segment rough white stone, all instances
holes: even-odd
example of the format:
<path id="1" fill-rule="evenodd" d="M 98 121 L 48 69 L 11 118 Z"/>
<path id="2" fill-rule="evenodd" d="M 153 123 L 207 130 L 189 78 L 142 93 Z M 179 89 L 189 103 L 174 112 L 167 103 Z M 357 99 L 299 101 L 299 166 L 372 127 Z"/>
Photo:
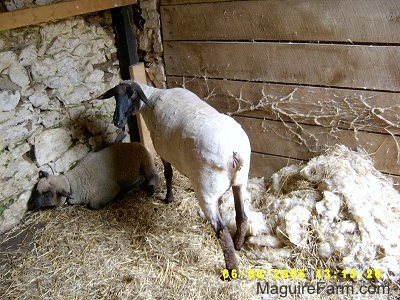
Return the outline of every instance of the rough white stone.
<path id="1" fill-rule="evenodd" d="M 162 55 L 163 51 L 162 39 L 160 30 L 156 30 L 154 33 L 154 40 L 153 49 L 155 53 L 160 53 L 158 54 Z"/>
<path id="2" fill-rule="evenodd" d="M 73 105 L 81 103 L 82 101 L 91 100 L 90 91 L 85 85 L 80 85 L 75 87 L 74 87 L 73 91 L 69 94 L 64 96 L 60 99 L 65 105 Z"/>
<path id="3" fill-rule="evenodd" d="M 86 145 L 82 144 L 77 144 L 62 155 L 60 159 L 57 160 L 54 164 L 54 170 L 59 173 L 64 172 L 69 170 L 80 160 L 89 152 L 89 148 Z"/>
<path id="4" fill-rule="evenodd" d="M 23 49 L 20 54 L 18 58 L 22 66 L 26 66 L 30 65 L 35 61 L 37 60 L 37 56 L 38 56 L 36 45 L 29 45 L 29 46 Z"/>
<path id="5" fill-rule="evenodd" d="M 150 28 L 155 29 L 160 28 L 160 17 L 157 11 L 155 10 L 151 10 L 153 11 L 148 11 L 147 16 L 148 14 L 148 19 L 147 19 L 145 24 L 144 27 L 146 28 Z"/>
<path id="6" fill-rule="evenodd" d="M 95 83 L 102 82 L 104 76 L 104 72 L 102 70 L 96 69 L 88 75 L 85 79 L 85 82 L 91 83 Z"/>
<path id="7" fill-rule="evenodd" d="M 79 65 L 79 61 L 78 59 L 71 56 L 66 52 L 62 52 L 54 56 L 55 62 L 56 62 L 57 72 L 60 76 L 66 76 L 65 73 L 70 71 L 73 70 L 78 71 Z"/>
<path id="8" fill-rule="evenodd" d="M 18 85 L 22 87 L 26 87 L 29 85 L 30 81 L 28 74 L 26 70 L 21 64 L 17 63 L 12 63 L 9 69 L 9 77 L 11 81 Z"/>
<path id="9" fill-rule="evenodd" d="M 45 78 L 51 77 L 55 75 L 57 71 L 57 67 L 56 63 L 54 59 L 49 57 L 47 57 L 43 59 L 39 59 L 32 64 L 31 66 L 31 70 L 32 76 L 34 80 L 39 81 Z"/>
<path id="10" fill-rule="evenodd" d="M 29 200 L 31 193 L 30 189 L 26 189 L 28 190 L 23 191 L 13 203 L 5 210 L 3 214 L 0 218 L 0 234 L 5 232 L 9 230 L 20 222 L 24 215 L 26 210 L 28 200 Z"/>
<path id="11" fill-rule="evenodd" d="M 19 89 L 21 93 L 21 97 L 23 97 L 28 98 L 34 94 L 35 90 L 29 86 L 26 86 L 26 87 Z"/>
<path id="12" fill-rule="evenodd" d="M 61 1 L 47 0 L 35 0 L 35 4 L 40 5 L 45 5 L 54 3 L 59 2 Z"/>
<path id="13" fill-rule="evenodd" d="M 4 52 L 0 52 L 0 73 L 7 69 L 13 64 L 16 62 L 17 62 L 17 56 L 14 52 L 10 51 L 6 51 Z"/>
<path id="14" fill-rule="evenodd" d="M 157 9 L 157 1 L 151 0 L 153 1 L 140 1 L 140 8 L 143 10 L 152 10 L 156 11 Z"/>
<path id="15" fill-rule="evenodd" d="M 20 159 L 9 164 L 4 170 L 4 174 L 2 174 L 2 188 L 0 191 L 0 195 L 1 199 L 5 199 L 9 198 L 14 197 L 23 189 L 28 188 L 32 185 L 31 180 L 34 175 L 37 171 L 37 168 L 32 164 L 26 161 Z"/>
<path id="16" fill-rule="evenodd" d="M 20 87 L 11 81 L 8 76 L 3 74 L 4 75 L 0 75 L 0 90 L 9 90 L 13 91 L 20 90 Z"/>
<path id="17" fill-rule="evenodd" d="M 63 120 L 65 118 L 63 114 L 59 111 L 46 111 L 41 113 L 42 121 L 43 126 L 46 128 L 54 127 L 59 125 Z"/>
<path id="18" fill-rule="evenodd" d="M 14 117 L 0 124 L 0 149 L 2 149 L 9 145 L 23 142 L 26 139 L 38 128 L 37 121 L 38 118 L 36 117 L 20 114 L 14 113 Z"/>
<path id="19" fill-rule="evenodd" d="M 73 54 L 79 57 L 83 57 L 87 55 L 87 54 L 91 52 L 91 46 L 86 44 L 80 44 L 79 46 L 74 49 Z"/>
<path id="20" fill-rule="evenodd" d="M 55 89 L 68 88 L 72 89 L 72 87 L 71 83 L 68 79 L 68 78 L 60 76 L 54 76 L 44 81 L 48 86 L 49 87 Z"/>
<path id="21" fill-rule="evenodd" d="M 17 105 L 21 97 L 21 95 L 19 91 L 12 91 L 2 90 L 4 91 L 0 91 L 0 110 L 1 112 L 5 112 L 13 110 Z"/>
<path id="22" fill-rule="evenodd" d="M 72 143 L 71 138 L 69 134 L 65 129 L 61 128 L 57 128 L 44 131 L 40 134 L 34 139 L 35 143 L 35 155 L 38 165 L 41 166 L 45 164 L 55 160 L 63 154 L 70 147 Z"/>
<path id="23" fill-rule="evenodd" d="M 50 100 L 45 90 L 36 90 L 30 97 L 29 95 L 29 100 L 35 108 L 36 107 L 40 107 L 38 108 L 44 107 L 48 104 Z"/>
<path id="24" fill-rule="evenodd" d="M 9 151 L 10 155 L 13 159 L 20 159 L 26 152 L 30 151 L 30 145 L 26 143 L 24 143 L 24 144 L 12 146 Z"/>
<path id="25" fill-rule="evenodd" d="M 8 121 L 12 118 L 14 117 L 15 113 L 15 111 L 8 111 L 6 112 L 1 112 L 0 115 L 0 124 L 4 123 L 4 122 Z"/>

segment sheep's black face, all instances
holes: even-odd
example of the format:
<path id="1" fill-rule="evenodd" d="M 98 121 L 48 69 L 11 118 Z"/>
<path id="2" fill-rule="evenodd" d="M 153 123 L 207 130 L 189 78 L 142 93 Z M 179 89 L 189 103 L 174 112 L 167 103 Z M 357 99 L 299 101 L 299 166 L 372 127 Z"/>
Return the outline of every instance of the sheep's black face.
<path id="1" fill-rule="evenodd" d="M 123 128 L 126 124 L 129 116 L 139 111 L 141 107 L 140 101 L 142 101 L 146 104 L 151 106 L 147 98 L 138 84 L 134 82 L 128 83 L 130 84 L 124 83 L 120 84 L 109 90 L 105 93 L 97 98 L 100 99 L 105 99 L 114 96 L 116 103 L 116 108 L 114 112 L 113 121 L 114 125 L 119 128 Z"/>
<path id="2" fill-rule="evenodd" d="M 134 97 L 130 97 L 127 93 L 122 93 L 124 94 L 116 94 L 115 96 L 116 104 L 116 108 L 114 112 L 113 118 L 113 122 L 116 127 L 121 128 L 125 127 L 128 118 L 132 113 L 134 110 L 134 103 L 133 99 L 136 99 L 135 95 L 132 96 Z"/>

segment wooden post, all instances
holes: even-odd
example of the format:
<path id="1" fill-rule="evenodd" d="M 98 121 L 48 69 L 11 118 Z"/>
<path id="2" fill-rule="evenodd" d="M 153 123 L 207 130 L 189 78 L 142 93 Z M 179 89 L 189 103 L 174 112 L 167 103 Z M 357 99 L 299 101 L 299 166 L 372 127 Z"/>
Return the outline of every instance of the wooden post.
<path id="1" fill-rule="evenodd" d="M 138 113 L 137 115 L 136 113 L 140 139 L 140 140 L 153 156 L 156 155 L 156 152 L 153 145 L 150 135 L 150 133 L 140 113 Z M 143 83 L 147 83 L 146 75 L 145 70 L 144 63 L 142 62 L 137 64 L 129 66 L 129 70 L 131 78 L 132 79 L 139 82 Z"/>

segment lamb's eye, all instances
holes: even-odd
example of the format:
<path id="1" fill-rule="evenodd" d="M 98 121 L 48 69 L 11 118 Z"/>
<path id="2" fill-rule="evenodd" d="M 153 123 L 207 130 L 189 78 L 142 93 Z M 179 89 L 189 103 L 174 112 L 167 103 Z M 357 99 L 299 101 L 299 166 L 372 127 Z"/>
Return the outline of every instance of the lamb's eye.
<path id="1" fill-rule="evenodd" d="M 54 196 L 53 192 L 49 191 L 43 193 L 44 197 L 48 199 L 53 198 L 53 194 Z"/>

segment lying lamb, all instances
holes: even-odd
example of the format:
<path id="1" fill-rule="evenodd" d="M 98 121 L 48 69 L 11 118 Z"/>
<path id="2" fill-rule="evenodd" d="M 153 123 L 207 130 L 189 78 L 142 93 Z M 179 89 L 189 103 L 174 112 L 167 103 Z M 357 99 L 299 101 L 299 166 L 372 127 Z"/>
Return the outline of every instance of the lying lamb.
<path id="1" fill-rule="evenodd" d="M 39 172 L 39 180 L 30 200 L 27 207 L 31 210 L 35 210 L 45 207 L 60 206 L 67 202 L 69 204 L 82 204 L 94 209 L 99 209 L 103 207 L 119 194 L 120 192 L 127 191 L 145 181 L 147 190 L 149 194 L 154 194 L 158 185 L 159 177 L 154 162 L 153 158 L 146 148 L 141 143 L 120 143 L 109 146 L 101 151 L 90 153 L 84 158 L 71 170 L 64 175 L 54 176 L 50 176 L 44 171 Z"/>
<path id="2" fill-rule="evenodd" d="M 114 114 L 114 125 L 122 129 L 126 124 L 128 116 L 140 111 L 149 129 L 155 149 L 162 159 L 167 186 L 166 203 L 171 202 L 173 198 L 171 185 L 172 181 L 172 169 L 171 164 L 188 177 L 194 189 L 201 208 L 218 236 L 224 255 L 227 270 L 237 269 L 237 260 L 235 254 L 235 249 L 240 250 L 244 242 L 248 227 L 243 204 L 243 192 L 246 190 L 250 160 L 250 145 L 248 137 L 239 124 L 231 118 L 218 112 L 190 91 L 180 88 L 162 90 L 132 81 L 125 81 L 99 97 L 103 99 L 114 96 L 116 100 L 116 108 Z M 237 229 L 234 244 L 230 234 L 222 220 L 218 208 L 218 200 L 231 186 L 233 191 L 236 214 Z"/>

